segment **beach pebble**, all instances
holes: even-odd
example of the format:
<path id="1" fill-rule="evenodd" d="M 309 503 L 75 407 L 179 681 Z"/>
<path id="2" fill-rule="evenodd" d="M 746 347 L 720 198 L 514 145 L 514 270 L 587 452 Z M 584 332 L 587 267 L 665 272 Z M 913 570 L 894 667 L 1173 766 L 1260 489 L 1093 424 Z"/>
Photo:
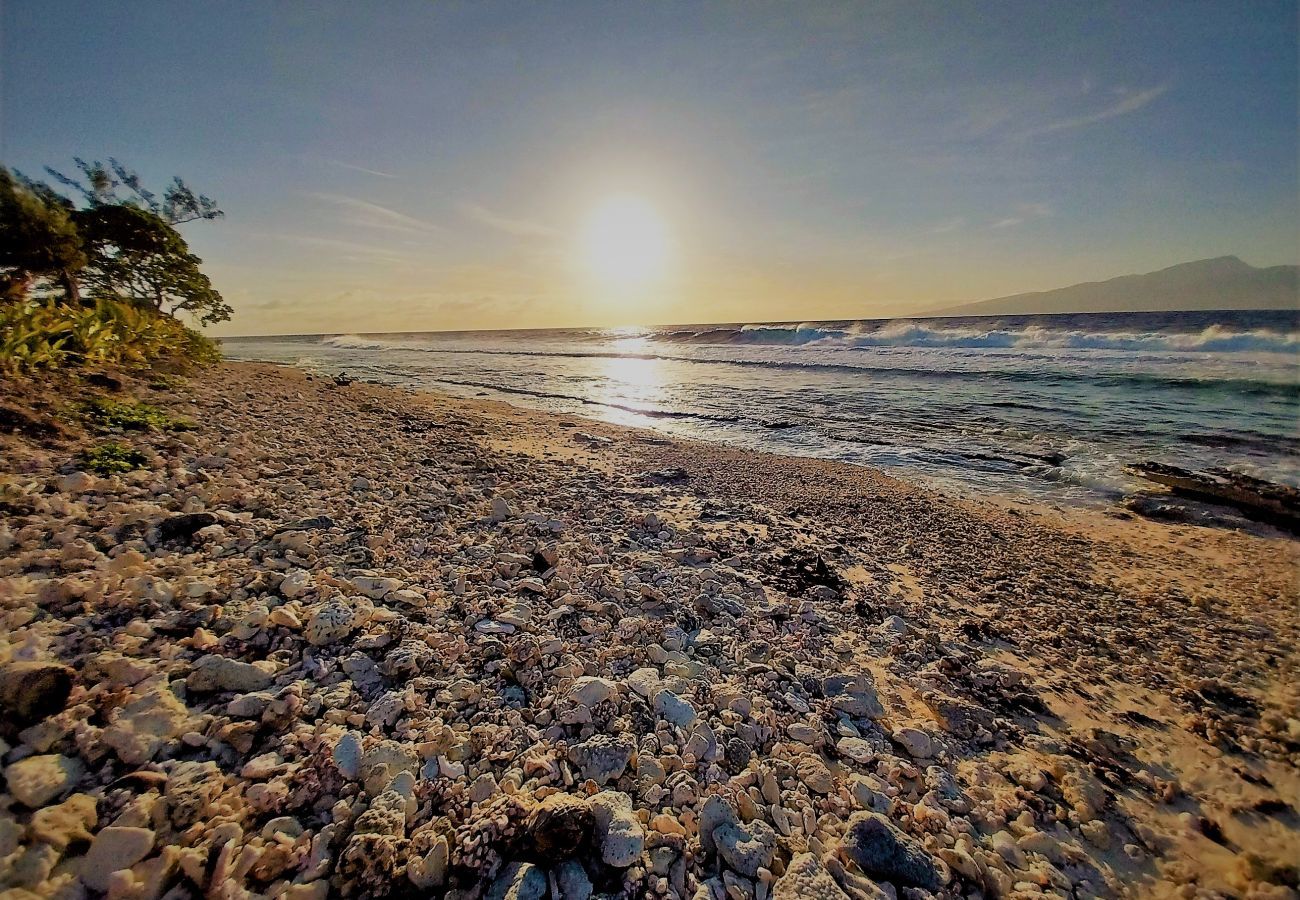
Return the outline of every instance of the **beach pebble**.
<path id="1" fill-rule="evenodd" d="M 680 728 L 687 728 L 695 721 L 697 714 L 695 707 L 687 700 L 668 690 L 660 690 L 654 696 L 653 704 L 655 711 L 661 715 L 665 720 Z"/>
<path id="2" fill-rule="evenodd" d="M 606 790 L 593 795 L 590 801 L 593 813 L 593 839 L 605 864 L 620 868 L 627 868 L 640 858 L 645 843 L 645 834 L 641 823 L 633 811 L 631 798 L 624 793 Z"/>
<path id="3" fill-rule="evenodd" d="M 222 656 L 209 654 L 199 659 L 186 679 L 186 689 L 195 692 L 230 691 L 243 693 L 262 690 L 274 682 L 274 674 L 257 665 Z"/>
<path id="4" fill-rule="evenodd" d="M 154 847 L 155 832 L 147 827 L 109 826 L 101 830 L 95 837 L 80 867 L 82 880 L 91 888 L 101 891 L 108 890 L 110 879 L 114 872 L 129 868 L 146 857 Z"/>
<path id="5" fill-rule="evenodd" d="M 747 823 L 723 822 L 712 831 L 712 839 L 718 854 L 730 868 L 740 874 L 750 878 L 756 877 L 760 868 L 770 868 L 777 844 L 777 836 L 771 827 L 761 820 L 755 820 Z"/>
<path id="6" fill-rule="evenodd" d="M 537 852 L 547 857 L 561 859 L 578 852 L 588 838 L 594 823 L 594 808 L 584 799 L 568 793 L 556 793 L 547 797 L 533 809 L 526 824 L 526 830 Z"/>
<path id="7" fill-rule="evenodd" d="M 75 672 L 69 667 L 55 662 L 12 661 L 0 665 L 0 717 L 11 724 L 20 727 L 31 725 L 59 712 L 64 708 L 72 688 Z"/>
<path id="8" fill-rule="evenodd" d="M 4 773 L 7 791 L 19 802 L 30 808 L 39 808 L 71 790 L 85 773 L 85 767 L 79 760 L 56 754 L 44 754 L 27 757 L 6 767 Z"/>
<path id="9" fill-rule="evenodd" d="M 792 858 L 786 868 L 785 873 L 773 884 L 771 900 L 848 900 L 848 896 L 825 868 L 812 853 L 800 853 Z"/>
<path id="10" fill-rule="evenodd" d="M 899 830 L 885 816 L 872 812 L 860 812 L 853 815 L 840 846 L 840 852 L 853 861 L 867 875 L 888 880 L 900 885 L 936 890 L 940 884 L 939 872 L 930 856 L 919 843 Z"/>

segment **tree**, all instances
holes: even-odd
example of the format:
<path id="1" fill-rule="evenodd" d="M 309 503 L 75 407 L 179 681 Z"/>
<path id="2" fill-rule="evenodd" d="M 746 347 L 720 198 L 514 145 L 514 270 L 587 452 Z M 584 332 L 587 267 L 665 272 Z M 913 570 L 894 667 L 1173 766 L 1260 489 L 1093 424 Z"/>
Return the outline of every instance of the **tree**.
<path id="1" fill-rule="evenodd" d="M 171 226 L 201 219 L 216 219 L 224 215 L 211 198 L 194 192 L 178 177 L 164 190 L 161 202 L 156 194 L 144 188 L 137 173 L 126 168 L 115 159 L 110 157 L 108 167 L 98 160 L 89 163 L 79 157 L 73 160 L 82 174 L 84 181 L 66 175 L 50 167 L 46 167 L 46 172 L 57 181 L 79 193 L 90 207 L 110 205 L 129 205 L 138 206 L 152 212 Z M 130 191 L 131 196 L 124 198 L 118 196 L 117 189 L 123 185 Z"/>
<path id="2" fill-rule="evenodd" d="M 230 320 L 232 310 L 199 267 L 202 260 L 191 252 L 178 231 L 158 213 L 125 203 L 99 203 L 75 212 L 74 219 L 83 236 L 85 249 L 89 259 L 84 281 L 98 293 L 123 297 L 172 316 L 187 312 L 203 324 Z"/>
<path id="3" fill-rule="evenodd" d="M 70 301 L 76 302 L 79 298 L 77 272 L 86 265 L 87 259 L 82 249 L 80 237 L 65 202 L 56 202 L 57 194 L 36 189 L 26 180 L 0 165 L 0 300 L 22 300 L 36 277 L 49 277 L 59 283 Z"/>

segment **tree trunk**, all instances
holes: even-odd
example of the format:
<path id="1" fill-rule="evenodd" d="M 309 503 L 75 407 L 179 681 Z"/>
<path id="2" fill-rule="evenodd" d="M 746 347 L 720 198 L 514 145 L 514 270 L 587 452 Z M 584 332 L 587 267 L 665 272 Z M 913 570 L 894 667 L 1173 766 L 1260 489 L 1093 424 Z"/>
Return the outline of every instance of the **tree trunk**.
<path id="1" fill-rule="evenodd" d="M 66 269 L 60 271 L 58 275 L 58 281 L 65 293 L 65 298 L 68 303 L 75 305 L 79 305 L 81 299 L 78 280 L 74 272 Z"/>

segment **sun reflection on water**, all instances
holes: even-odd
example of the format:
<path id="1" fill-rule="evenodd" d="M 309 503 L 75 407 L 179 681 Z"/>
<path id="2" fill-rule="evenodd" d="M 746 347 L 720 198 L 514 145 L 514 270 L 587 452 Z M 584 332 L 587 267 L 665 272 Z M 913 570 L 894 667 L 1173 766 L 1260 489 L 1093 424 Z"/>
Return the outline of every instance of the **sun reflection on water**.
<path id="1" fill-rule="evenodd" d="M 664 390 L 667 381 L 662 360 L 644 357 L 649 348 L 649 342 L 644 336 L 636 335 L 613 341 L 613 350 L 621 355 L 602 358 L 598 371 L 599 377 L 592 399 L 600 404 L 607 404 L 603 418 L 621 424 L 646 425 L 645 418 L 631 411 L 635 409 L 658 409 L 664 400 Z"/>

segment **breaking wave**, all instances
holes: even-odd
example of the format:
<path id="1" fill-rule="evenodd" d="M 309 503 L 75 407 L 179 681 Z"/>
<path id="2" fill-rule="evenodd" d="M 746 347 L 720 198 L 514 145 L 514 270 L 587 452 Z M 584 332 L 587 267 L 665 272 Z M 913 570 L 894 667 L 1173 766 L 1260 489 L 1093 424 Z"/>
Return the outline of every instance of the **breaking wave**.
<path id="1" fill-rule="evenodd" d="M 1300 384 L 1294 379 L 1284 381 L 1235 377 L 1200 377 L 1183 374 L 1169 375 L 1146 372 L 1049 370 L 1017 368 L 938 368 L 890 365 L 887 360 L 876 364 L 864 356 L 779 358 L 761 358 L 694 356 L 666 353 L 607 350 L 564 350 L 453 346 L 414 338 L 407 341 L 356 335 L 343 335 L 325 338 L 322 343 L 345 349 L 415 352 L 437 354 L 572 359 L 627 359 L 658 360 L 689 364 L 783 370 L 838 372 L 884 378 L 893 376 L 938 381 L 976 379 L 993 381 L 1071 384 L 1076 383 L 1110 386 L 1130 385 L 1172 388 L 1193 391 L 1230 391 L 1248 395 L 1291 397 L 1300 394 Z M 963 345 L 937 344 L 932 346 L 953 348 Z"/>
<path id="2" fill-rule="evenodd" d="M 667 330 L 651 336 L 653 340 L 683 344 L 777 346 L 814 346 L 827 349 L 862 349 L 878 347 L 912 347 L 1028 350 L 1033 349 L 1096 350 L 1147 352 L 1300 353 L 1300 332 L 1265 329 L 1238 330 L 1213 324 L 1197 332 L 1157 331 L 1141 332 L 1066 330 L 1036 325 L 986 328 L 937 324 L 933 321 L 897 320 L 884 324 L 864 322 L 829 325 L 810 323 Z"/>

